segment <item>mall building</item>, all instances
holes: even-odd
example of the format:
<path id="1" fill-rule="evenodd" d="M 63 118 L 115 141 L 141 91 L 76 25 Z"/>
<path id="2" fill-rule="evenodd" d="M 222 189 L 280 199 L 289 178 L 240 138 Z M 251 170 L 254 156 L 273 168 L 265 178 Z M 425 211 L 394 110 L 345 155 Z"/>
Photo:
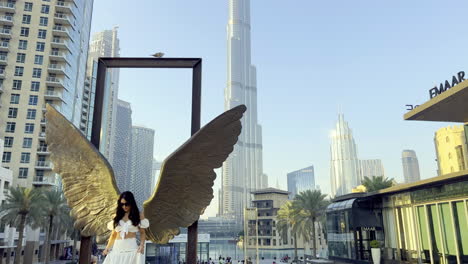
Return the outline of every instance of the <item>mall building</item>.
<path id="1" fill-rule="evenodd" d="M 434 97 L 429 101 L 405 114 L 405 120 L 439 121 L 462 123 L 464 139 L 456 142 L 452 155 L 446 147 L 440 146 L 442 142 L 451 143 L 451 137 L 447 137 L 443 140 L 437 137 L 447 131 L 438 131 L 435 136 L 439 168 L 439 176 L 410 183 L 398 185 L 371 193 L 352 193 L 335 198 L 327 208 L 327 233 L 329 258 L 340 262 L 359 263 L 370 263 L 372 259 L 370 252 L 370 241 L 378 240 L 381 246 L 383 263 L 438 263 L 457 264 L 468 263 L 468 171 L 466 167 L 466 144 L 468 137 L 468 80 L 460 83 Z M 443 155 L 452 156 L 456 163 L 443 160 Z"/>

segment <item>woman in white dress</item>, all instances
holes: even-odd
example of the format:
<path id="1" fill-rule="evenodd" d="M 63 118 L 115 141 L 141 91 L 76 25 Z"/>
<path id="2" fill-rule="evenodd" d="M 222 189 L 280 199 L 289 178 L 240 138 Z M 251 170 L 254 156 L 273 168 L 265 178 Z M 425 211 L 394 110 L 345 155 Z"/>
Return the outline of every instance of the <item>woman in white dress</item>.
<path id="1" fill-rule="evenodd" d="M 108 223 L 108 229 L 113 230 L 105 250 L 102 253 L 107 256 L 102 264 L 144 264 L 145 262 L 144 250 L 145 246 L 145 229 L 149 227 L 149 221 L 144 218 L 143 214 L 140 214 L 133 195 L 132 193 L 127 191 L 122 193 L 117 201 L 118 205 L 114 220 Z M 137 245 L 136 236 L 136 232 L 140 232 L 140 246 Z"/>

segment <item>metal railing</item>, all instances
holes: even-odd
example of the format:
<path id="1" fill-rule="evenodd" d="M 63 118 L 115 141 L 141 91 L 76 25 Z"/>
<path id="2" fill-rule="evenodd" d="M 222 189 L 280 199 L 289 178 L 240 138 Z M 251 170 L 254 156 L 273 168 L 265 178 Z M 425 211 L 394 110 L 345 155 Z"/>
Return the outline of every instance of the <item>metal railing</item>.
<path id="1" fill-rule="evenodd" d="M 3 15 L 5 16 L 0 16 L 0 21 L 7 21 L 11 22 L 13 21 L 13 17 L 8 15 Z"/>
<path id="2" fill-rule="evenodd" d="M 13 8 L 15 8 L 15 4 L 10 2 L 4 3 L 5 2 L 0 2 L 0 7 Z"/>
<path id="3" fill-rule="evenodd" d="M 37 149 L 38 152 L 48 152 L 48 147 L 46 146 L 39 146 Z"/>
<path id="4" fill-rule="evenodd" d="M 11 34 L 11 29 L 1 28 L 0 29 L 0 34 Z"/>

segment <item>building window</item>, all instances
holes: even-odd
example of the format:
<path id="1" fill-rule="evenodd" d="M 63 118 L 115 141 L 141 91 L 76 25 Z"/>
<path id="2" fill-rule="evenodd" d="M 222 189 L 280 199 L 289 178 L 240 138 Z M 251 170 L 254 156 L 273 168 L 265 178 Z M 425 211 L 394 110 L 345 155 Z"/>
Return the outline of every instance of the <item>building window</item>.
<path id="1" fill-rule="evenodd" d="M 11 94 L 10 103 L 11 104 L 19 104 L 20 95 L 18 94 Z"/>
<path id="2" fill-rule="evenodd" d="M 21 158 L 20 163 L 29 163 L 30 161 L 30 153 L 22 152 L 21 154 Z"/>
<path id="3" fill-rule="evenodd" d="M 32 134 L 34 131 L 34 123 L 26 123 L 25 126 L 25 133 L 28 134 Z"/>
<path id="4" fill-rule="evenodd" d="M 50 6 L 48 5 L 42 5 L 41 9 L 41 13 L 45 14 L 49 14 Z"/>
<path id="5" fill-rule="evenodd" d="M 18 49 L 22 50 L 26 50 L 27 48 L 27 40 L 19 40 L 19 44 Z"/>
<path id="6" fill-rule="evenodd" d="M 33 3 L 29 2 L 25 2 L 24 11 L 32 11 Z"/>
<path id="7" fill-rule="evenodd" d="M 37 42 L 36 47 L 36 51 L 38 51 L 43 52 L 45 48 L 45 43 L 43 42 Z"/>
<path id="8" fill-rule="evenodd" d="M 32 77 L 35 78 L 41 78 L 42 69 L 40 68 L 33 68 L 33 72 Z"/>
<path id="9" fill-rule="evenodd" d="M 21 27 L 20 36 L 24 37 L 28 37 L 29 35 L 29 28 L 27 27 Z"/>
<path id="10" fill-rule="evenodd" d="M 29 105 L 37 105 L 38 103 L 38 96 L 36 95 L 30 95 L 29 98 Z"/>
<path id="11" fill-rule="evenodd" d="M 7 122 L 7 126 L 6 127 L 5 132 L 14 133 L 15 131 L 16 123 L 14 122 Z"/>
<path id="12" fill-rule="evenodd" d="M 35 59 L 34 64 L 41 65 L 43 64 L 43 55 L 35 55 Z"/>
<path id="13" fill-rule="evenodd" d="M 23 141 L 23 146 L 21 147 L 26 148 L 31 148 L 32 146 L 32 138 L 24 138 Z"/>
<path id="14" fill-rule="evenodd" d="M 30 24 L 31 20 L 31 15 L 23 15 L 22 23 L 25 24 Z"/>
<path id="15" fill-rule="evenodd" d="M 38 34 L 38 38 L 41 39 L 45 39 L 46 37 L 46 35 L 47 31 L 42 29 L 39 29 Z"/>
<path id="16" fill-rule="evenodd" d="M 8 114 L 8 118 L 15 118 L 17 117 L 18 109 L 19 108 L 9 108 Z"/>
<path id="17" fill-rule="evenodd" d="M 48 26 L 48 17 L 40 17 L 39 25 L 42 26 Z"/>
<path id="18" fill-rule="evenodd" d="M 22 53 L 17 53 L 17 55 L 16 62 L 19 63 L 25 63 L 26 54 Z"/>
<path id="19" fill-rule="evenodd" d="M 2 161 L 2 162 L 7 163 L 9 163 L 11 160 L 11 152 L 3 152 Z"/>
<path id="20" fill-rule="evenodd" d="M 24 71 L 24 67 L 19 66 L 15 66 L 15 74 L 13 75 L 18 76 L 23 76 Z"/>
<path id="21" fill-rule="evenodd" d="M 22 85 L 22 81 L 20 80 L 13 80 L 13 85 L 12 89 L 15 90 L 21 90 Z"/>
<path id="22" fill-rule="evenodd" d="M 34 120 L 36 117 L 36 110 L 34 109 L 28 109 L 27 112 L 27 119 L 32 120 Z"/>
<path id="23" fill-rule="evenodd" d="M 34 81 L 32 81 L 31 84 L 31 88 L 30 90 L 34 92 L 38 92 L 40 87 L 40 82 Z"/>
<path id="24" fill-rule="evenodd" d="M 18 178 L 27 178 L 28 174 L 28 168 L 19 168 L 19 174 Z"/>
<path id="25" fill-rule="evenodd" d="M 14 138 L 12 137 L 4 137 L 4 147 L 11 147 L 13 146 Z"/>
<path id="26" fill-rule="evenodd" d="M 452 155 L 451 152 L 449 152 L 448 157 L 448 159 L 452 159 Z"/>

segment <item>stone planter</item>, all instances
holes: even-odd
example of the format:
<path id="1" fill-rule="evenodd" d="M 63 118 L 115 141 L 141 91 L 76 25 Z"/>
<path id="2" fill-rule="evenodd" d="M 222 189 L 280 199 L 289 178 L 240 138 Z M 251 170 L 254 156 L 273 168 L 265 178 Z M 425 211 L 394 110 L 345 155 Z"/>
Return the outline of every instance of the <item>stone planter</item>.
<path id="1" fill-rule="evenodd" d="M 374 264 L 380 264 L 381 254 L 381 249 L 379 248 L 371 248 L 371 252 L 372 258 Z"/>

